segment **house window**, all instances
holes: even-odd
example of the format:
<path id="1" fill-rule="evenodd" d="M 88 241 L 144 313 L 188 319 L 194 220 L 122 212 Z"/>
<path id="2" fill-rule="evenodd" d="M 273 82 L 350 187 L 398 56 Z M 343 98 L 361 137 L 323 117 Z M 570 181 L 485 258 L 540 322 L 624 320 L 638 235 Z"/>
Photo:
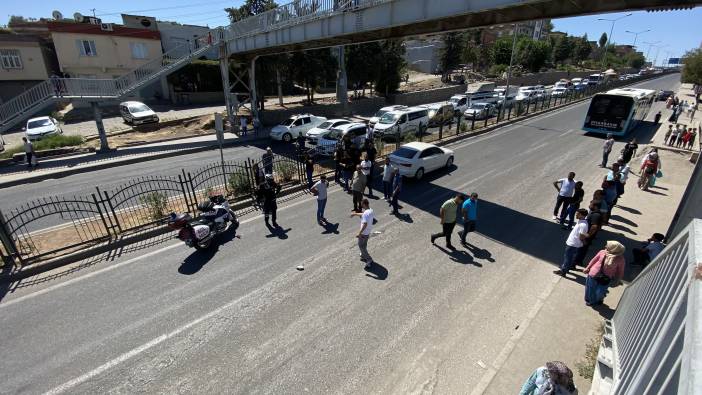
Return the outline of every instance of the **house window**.
<path id="1" fill-rule="evenodd" d="M 0 52 L 0 57 L 3 70 L 4 69 L 22 69 L 22 63 L 20 54 L 19 50 L 15 49 L 2 49 Z"/>
<path id="2" fill-rule="evenodd" d="M 143 43 L 130 43 L 130 47 L 133 59 L 145 59 L 148 57 L 148 53 L 146 45 Z"/>
<path id="3" fill-rule="evenodd" d="M 76 40 L 76 45 L 79 52 L 80 56 L 97 56 L 96 48 L 94 40 Z"/>

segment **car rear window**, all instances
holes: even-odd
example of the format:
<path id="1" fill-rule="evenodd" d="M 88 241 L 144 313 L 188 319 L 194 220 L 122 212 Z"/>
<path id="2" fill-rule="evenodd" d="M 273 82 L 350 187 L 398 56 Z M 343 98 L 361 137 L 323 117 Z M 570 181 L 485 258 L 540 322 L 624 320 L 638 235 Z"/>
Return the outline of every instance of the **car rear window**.
<path id="1" fill-rule="evenodd" d="M 393 152 L 392 155 L 403 158 L 408 159 L 412 159 L 416 155 L 418 151 L 415 149 L 410 148 L 406 147 L 403 147 Z"/>
<path id="2" fill-rule="evenodd" d="M 42 120 L 37 120 L 29 122 L 27 128 L 29 129 L 36 128 L 53 125 L 53 123 L 48 119 L 40 119 Z"/>

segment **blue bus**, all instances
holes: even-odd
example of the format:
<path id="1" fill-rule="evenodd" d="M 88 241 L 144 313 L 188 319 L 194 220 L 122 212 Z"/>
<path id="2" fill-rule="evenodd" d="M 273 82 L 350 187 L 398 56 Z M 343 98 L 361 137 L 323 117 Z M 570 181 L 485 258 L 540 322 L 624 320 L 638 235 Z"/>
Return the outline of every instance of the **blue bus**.
<path id="1" fill-rule="evenodd" d="M 594 96 L 591 100 L 583 127 L 586 132 L 598 134 L 611 134 L 615 136 L 624 136 L 634 129 L 646 118 L 655 98 L 656 90 L 628 88 L 621 88 L 608 91 Z"/>

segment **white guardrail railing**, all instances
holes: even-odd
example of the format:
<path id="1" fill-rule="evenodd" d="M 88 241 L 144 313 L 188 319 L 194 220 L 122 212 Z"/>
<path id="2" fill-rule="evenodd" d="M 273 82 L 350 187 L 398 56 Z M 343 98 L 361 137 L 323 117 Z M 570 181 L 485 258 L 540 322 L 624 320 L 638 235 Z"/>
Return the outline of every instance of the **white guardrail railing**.
<path id="1" fill-rule="evenodd" d="M 654 394 L 702 394 L 702 220 L 695 219 L 626 287 L 612 320 L 605 323 L 605 333 L 598 355 L 591 394 L 629 394 L 633 395 Z"/>
<path id="2" fill-rule="evenodd" d="M 224 28 L 212 29 L 207 35 L 200 37 L 189 44 L 183 44 L 138 67 L 115 79 L 52 78 L 36 85 L 10 100 L 0 105 L 0 132 L 24 118 L 26 113 L 30 113 L 43 107 L 50 101 L 57 99 L 104 98 L 117 98 L 143 86 L 175 68 L 179 67 L 204 54 L 219 44 L 224 37 Z"/>

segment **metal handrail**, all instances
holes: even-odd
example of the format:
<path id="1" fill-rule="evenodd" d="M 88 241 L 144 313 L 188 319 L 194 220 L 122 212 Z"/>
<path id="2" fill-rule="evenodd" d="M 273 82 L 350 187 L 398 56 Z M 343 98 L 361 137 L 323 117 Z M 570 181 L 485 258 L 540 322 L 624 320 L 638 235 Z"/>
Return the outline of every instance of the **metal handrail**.
<path id="1" fill-rule="evenodd" d="M 610 332 L 600 347 L 592 393 L 633 394 L 656 393 L 672 393 L 685 394 L 702 393 L 702 374 L 695 365 L 702 356 L 702 317 L 699 310 L 702 302 L 702 220 L 695 219 L 629 284 L 623 294 L 608 328 Z"/>
<path id="2" fill-rule="evenodd" d="M 352 11 L 395 0 L 297 0 L 292 2 L 253 16 L 248 17 L 232 23 L 228 29 L 233 35 L 226 39 L 230 40 L 275 29 L 306 22 L 310 20 L 341 12 Z"/>

